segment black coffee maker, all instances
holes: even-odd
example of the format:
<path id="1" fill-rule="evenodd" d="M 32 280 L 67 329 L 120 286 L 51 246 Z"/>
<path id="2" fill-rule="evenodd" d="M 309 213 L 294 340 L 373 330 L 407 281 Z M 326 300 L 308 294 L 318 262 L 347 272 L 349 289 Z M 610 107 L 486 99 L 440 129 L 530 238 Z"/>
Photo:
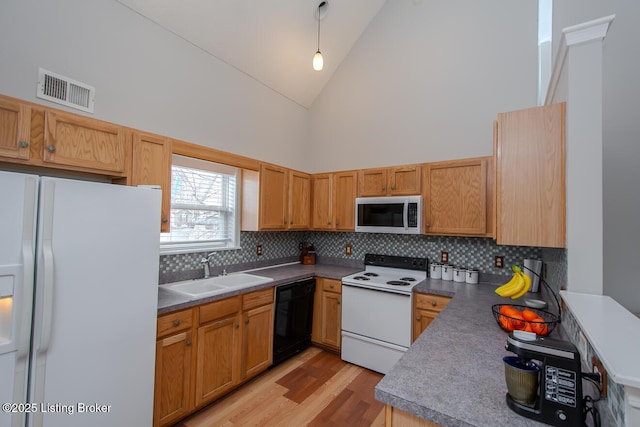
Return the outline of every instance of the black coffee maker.
<path id="1" fill-rule="evenodd" d="M 538 362 L 540 368 L 538 386 L 538 394 L 533 404 L 529 405 L 515 401 L 507 392 L 506 399 L 508 407 L 515 412 L 525 417 L 554 426 L 584 426 L 583 402 L 580 355 L 576 347 L 570 342 L 538 336 L 534 339 L 520 337 L 511 332 L 507 339 L 506 349 L 514 353 L 524 360 L 533 360 Z"/>

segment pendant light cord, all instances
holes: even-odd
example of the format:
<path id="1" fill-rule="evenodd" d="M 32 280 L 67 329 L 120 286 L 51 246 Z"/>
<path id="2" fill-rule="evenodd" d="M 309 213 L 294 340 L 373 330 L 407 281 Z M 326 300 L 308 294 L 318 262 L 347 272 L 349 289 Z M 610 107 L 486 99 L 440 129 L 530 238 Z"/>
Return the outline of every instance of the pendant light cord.
<path id="1" fill-rule="evenodd" d="M 319 48 L 320 34 L 320 29 L 321 11 L 321 7 L 324 2 L 321 2 L 318 6 L 318 33 L 317 48 L 317 52 L 320 52 Z"/>

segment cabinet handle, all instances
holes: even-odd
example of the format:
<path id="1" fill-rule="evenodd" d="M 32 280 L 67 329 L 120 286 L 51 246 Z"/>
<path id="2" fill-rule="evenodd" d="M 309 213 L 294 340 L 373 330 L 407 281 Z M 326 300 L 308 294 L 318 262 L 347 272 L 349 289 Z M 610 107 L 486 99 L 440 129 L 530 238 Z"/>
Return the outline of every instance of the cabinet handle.
<path id="1" fill-rule="evenodd" d="M 46 148 L 48 152 L 53 153 L 57 150 L 56 149 L 55 146 L 51 145 L 48 145 Z"/>
<path id="2" fill-rule="evenodd" d="M 431 304 L 434 308 L 437 304 L 436 301 L 431 301 Z"/>
<path id="3" fill-rule="evenodd" d="M 192 342 L 191 340 L 186 340 L 186 344 L 187 346 L 191 346 Z"/>
<path id="4" fill-rule="evenodd" d="M 395 190 L 395 185 L 392 185 L 391 188 L 391 190 Z"/>
<path id="5" fill-rule="evenodd" d="M 288 223 L 291 225 L 293 225 L 293 221 L 292 220 Z"/>
<path id="6" fill-rule="evenodd" d="M 175 327 L 179 326 L 181 322 L 179 321 L 181 320 L 174 320 L 173 322 L 173 326 Z"/>
<path id="7" fill-rule="evenodd" d="M 338 298 L 337 303 L 338 306 L 339 304 L 340 306 L 341 302 Z"/>
<path id="8" fill-rule="evenodd" d="M 27 148 L 29 147 L 29 143 L 26 141 L 20 141 L 19 143 L 19 147 L 22 148 Z"/>
<path id="9" fill-rule="evenodd" d="M 383 185 L 382 187 L 382 191 L 386 191 L 386 186 Z"/>
<path id="10" fill-rule="evenodd" d="M 332 223 L 331 222 L 330 220 L 327 224 L 328 224 L 330 227 Z"/>
<path id="11" fill-rule="evenodd" d="M 234 323 L 236 324 L 234 325 L 237 330 L 239 328 L 239 324 L 238 323 Z"/>
<path id="12" fill-rule="evenodd" d="M 420 321 L 421 320 L 421 316 L 416 316 L 416 321 Z"/>
<path id="13" fill-rule="evenodd" d="M 336 221 L 335 225 L 338 226 L 339 226 L 339 221 Z"/>
<path id="14" fill-rule="evenodd" d="M 430 225 L 431 224 L 427 223 L 426 222 L 425 227 L 430 227 Z"/>
<path id="15" fill-rule="evenodd" d="M 168 223 L 169 219 L 168 221 L 168 218 L 164 217 L 165 218 L 162 218 L 161 222 L 164 223 Z"/>
<path id="16" fill-rule="evenodd" d="M 332 290 L 334 288 L 334 284 L 330 284 L 329 286 Z"/>
<path id="17" fill-rule="evenodd" d="M 245 319 L 244 323 L 247 324 L 249 324 L 249 319 Z"/>

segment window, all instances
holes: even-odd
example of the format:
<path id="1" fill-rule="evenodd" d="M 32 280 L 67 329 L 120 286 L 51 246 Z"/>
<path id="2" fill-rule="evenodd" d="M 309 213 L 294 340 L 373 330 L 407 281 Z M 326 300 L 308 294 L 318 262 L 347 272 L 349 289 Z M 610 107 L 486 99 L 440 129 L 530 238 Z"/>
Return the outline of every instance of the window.
<path id="1" fill-rule="evenodd" d="M 237 248 L 239 244 L 239 197 L 237 189 L 238 169 L 228 166 L 192 158 L 174 155 L 172 159 L 170 233 L 161 233 L 161 253 L 174 253 Z"/>

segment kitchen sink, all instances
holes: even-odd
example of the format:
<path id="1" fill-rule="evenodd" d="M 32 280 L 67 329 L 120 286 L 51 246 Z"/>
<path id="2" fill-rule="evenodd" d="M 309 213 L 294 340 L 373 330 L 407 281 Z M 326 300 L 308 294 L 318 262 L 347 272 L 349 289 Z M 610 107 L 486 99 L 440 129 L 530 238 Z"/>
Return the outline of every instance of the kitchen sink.
<path id="1" fill-rule="evenodd" d="M 266 277 L 245 273 L 236 273 L 234 274 L 191 280 L 161 285 L 159 287 L 168 291 L 189 297 L 193 299 L 201 298 L 250 287 L 274 281 L 273 279 Z"/>

